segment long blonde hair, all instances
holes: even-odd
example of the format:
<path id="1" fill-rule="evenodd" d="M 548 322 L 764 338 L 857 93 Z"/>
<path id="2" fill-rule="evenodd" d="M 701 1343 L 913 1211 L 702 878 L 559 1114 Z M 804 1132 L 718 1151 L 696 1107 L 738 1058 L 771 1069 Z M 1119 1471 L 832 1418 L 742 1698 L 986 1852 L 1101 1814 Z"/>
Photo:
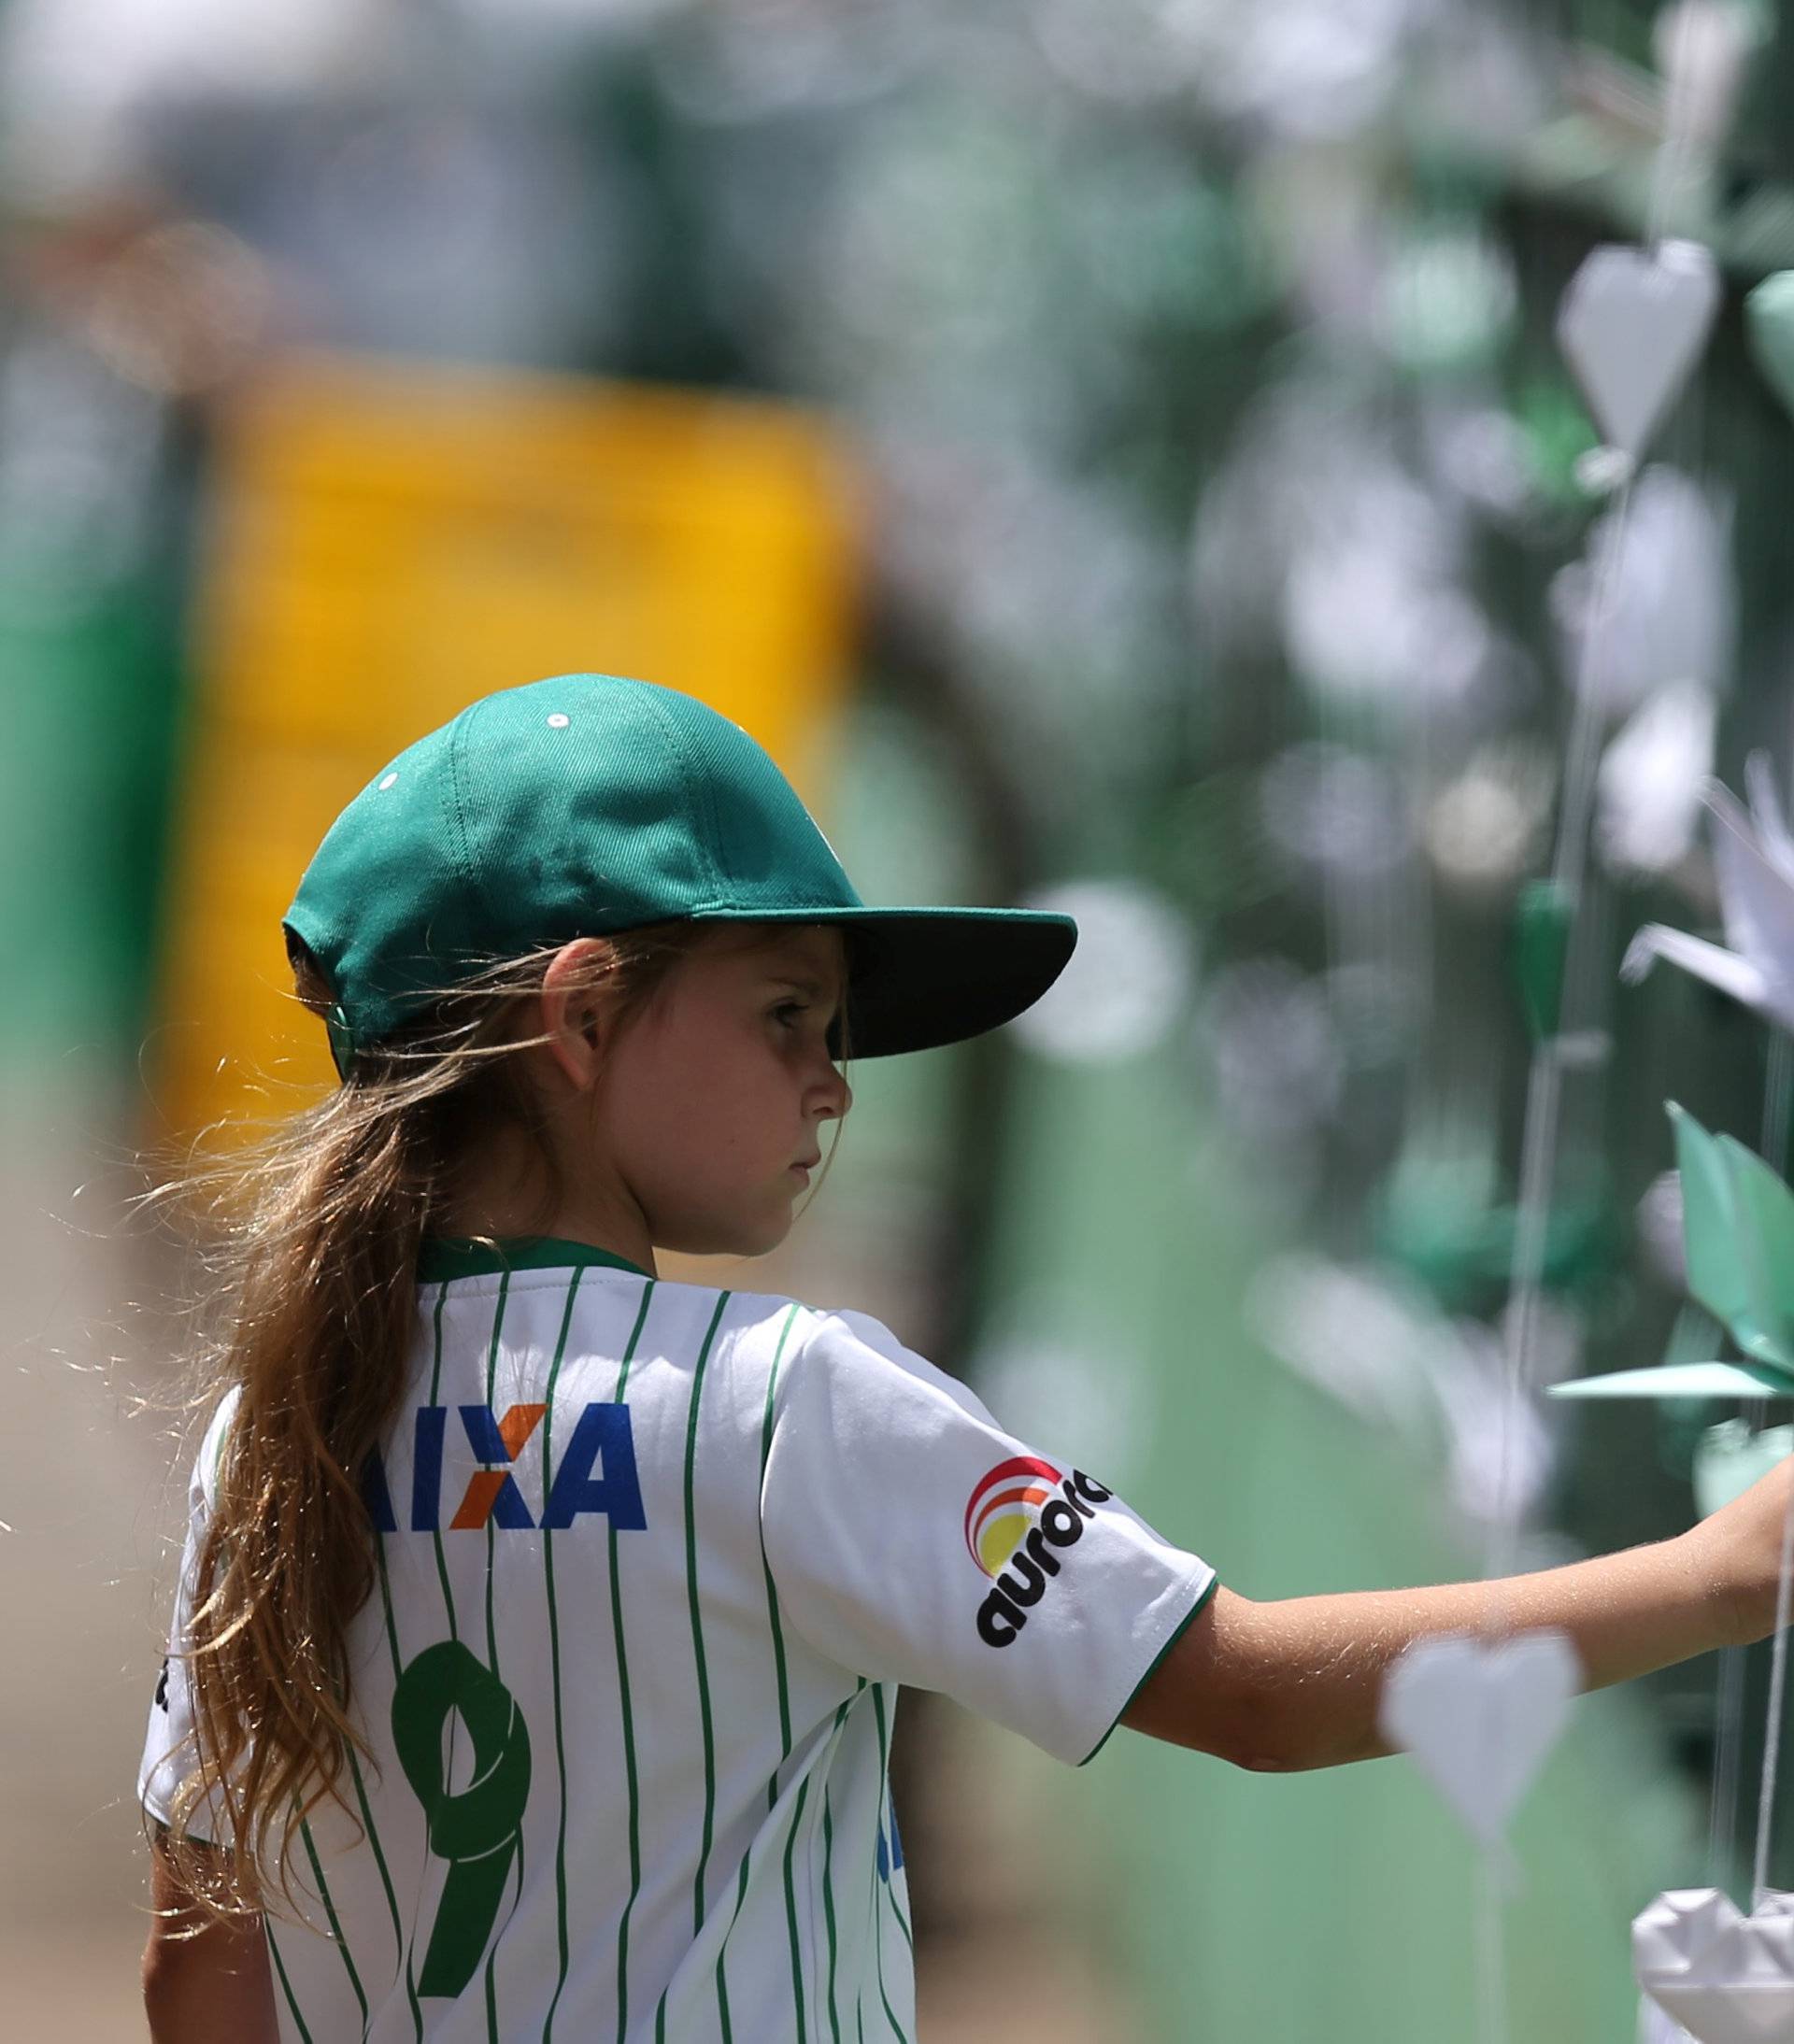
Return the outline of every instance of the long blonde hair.
<path id="1" fill-rule="evenodd" d="M 520 1005 L 539 992 L 552 946 L 504 960 L 442 996 L 427 1020 L 358 1057 L 339 1088 L 219 1161 L 183 1164 L 139 1200 L 177 1205 L 198 1237 L 194 1404 L 239 1389 L 192 1587 L 190 1678 L 197 1761 L 181 1783 L 158 1847 L 205 1918 L 257 1912 L 278 1895 L 293 1908 L 289 1856 L 303 1820 L 326 1797 L 349 1810 L 343 1779 L 352 1749 L 368 1750 L 352 1718 L 347 1631 L 377 1583 L 376 1533 L 360 1488 L 361 1470 L 399 1411 L 417 1315 L 416 1266 L 423 1238 L 440 1229 L 460 1159 L 503 1124 L 526 1131 L 543 1161 L 541 1227 L 565 1193 L 518 1057 L 546 1037 L 514 1035 Z M 655 1003 L 674 966 L 702 944 L 713 926 L 674 922 L 601 939 L 591 980 L 617 1025 L 626 1025 Z M 318 963 L 295 941 L 292 957 L 297 998 L 321 1015 L 335 997 Z M 222 1852 L 188 1835 L 194 1815 L 209 1803 Z"/>

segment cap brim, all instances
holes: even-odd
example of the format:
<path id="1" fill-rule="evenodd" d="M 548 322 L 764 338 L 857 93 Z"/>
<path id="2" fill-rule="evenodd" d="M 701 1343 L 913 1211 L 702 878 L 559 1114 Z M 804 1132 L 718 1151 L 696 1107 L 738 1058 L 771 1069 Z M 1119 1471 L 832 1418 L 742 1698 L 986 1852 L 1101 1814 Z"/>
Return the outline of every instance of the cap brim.
<path id="1" fill-rule="evenodd" d="M 851 1059 L 894 1055 L 947 1045 L 995 1029 L 1031 1007 L 1057 980 L 1076 943 L 1076 924 L 1071 916 L 1045 911 L 960 907 L 905 908 L 858 907 L 756 911 L 713 919 L 839 925 L 849 938 L 847 1052 Z M 838 1032 L 832 1032 L 831 1046 L 839 1054 Z"/>

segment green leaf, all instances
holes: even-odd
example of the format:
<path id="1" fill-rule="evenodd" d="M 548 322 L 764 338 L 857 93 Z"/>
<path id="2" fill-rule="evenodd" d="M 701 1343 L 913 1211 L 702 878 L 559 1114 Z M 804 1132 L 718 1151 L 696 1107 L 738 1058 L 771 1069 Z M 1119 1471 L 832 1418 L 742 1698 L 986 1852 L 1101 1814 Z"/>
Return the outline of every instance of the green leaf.
<path id="1" fill-rule="evenodd" d="M 1767 1397 L 1794 1398 L 1794 1372 L 1758 1362 L 1702 1361 L 1682 1364 L 1668 1364 L 1561 1382 L 1548 1387 L 1548 1396 L 1559 1398 L 1670 1398 L 1723 1397 L 1759 1399 Z"/>
<path id="2" fill-rule="evenodd" d="M 1559 1025 L 1566 958 L 1574 909 L 1573 899 L 1559 883 L 1546 879 L 1530 882 L 1521 889 L 1516 905 L 1514 941 L 1516 974 L 1528 1026 L 1535 1041 L 1556 1036 Z"/>
<path id="3" fill-rule="evenodd" d="M 1736 1324 L 1750 1314 L 1753 1294 L 1740 1253 L 1740 1232 L 1731 1175 L 1725 1157 L 1712 1135 L 1673 1100 L 1665 1105 L 1673 1127 L 1683 1206 L 1683 1227 L 1688 1293 L 1736 1334 Z"/>
<path id="4" fill-rule="evenodd" d="M 1718 1143 L 1730 1170 L 1733 1189 L 1739 1258 L 1750 1299 L 1746 1314 L 1731 1324 L 1734 1337 L 1746 1354 L 1783 1368 L 1794 1368 L 1794 1195 L 1766 1162 L 1730 1137 L 1721 1137 Z"/>
<path id="5" fill-rule="evenodd" d="M 1765 377 L 1787 409 L 1794 413 L 1794 272 L 1783 271 L 1767 277 L 1751 291 L 1745 301 L 1745 323 L 1749 346 Z"/>

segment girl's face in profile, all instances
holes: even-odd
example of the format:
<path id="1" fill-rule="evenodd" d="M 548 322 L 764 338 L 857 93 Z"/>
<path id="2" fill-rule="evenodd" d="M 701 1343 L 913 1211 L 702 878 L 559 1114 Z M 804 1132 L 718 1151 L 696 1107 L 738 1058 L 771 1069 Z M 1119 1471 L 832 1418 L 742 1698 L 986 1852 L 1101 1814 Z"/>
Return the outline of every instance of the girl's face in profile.
<path id="1" fill-rule="evenodd" d="M 674 966 L 657 1001 L 615 1038 L 595 1087 L 593 1132 L 601 1153 L 640 1209 L 654 1244 L 688 1254 L 762 1255 L 783 1240 L 821 1149 L 820 1125 L 847 1114 L 852 1091 L 829 1055 L 827 1039 L 846 990 L 846 946 L 839 930 L 825 926 L 765 926 L 722 932 Z"/>

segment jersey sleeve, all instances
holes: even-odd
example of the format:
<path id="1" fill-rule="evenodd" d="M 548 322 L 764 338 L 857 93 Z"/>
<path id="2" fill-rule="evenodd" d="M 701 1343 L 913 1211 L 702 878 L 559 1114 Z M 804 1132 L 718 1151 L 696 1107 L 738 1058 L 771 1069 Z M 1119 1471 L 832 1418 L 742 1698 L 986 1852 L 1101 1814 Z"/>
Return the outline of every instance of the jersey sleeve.
<path id="1" fill-rule="evenodd" d="M 819 1314 L 780 1376 L 762 1493 L 762 1536 L 782 1620 L 815 1650 L 865 1678 L 938 1691 L 1073 1764 L 1091 1757 L 1166 1651 L 1212 1594 L 1217 1579 L 1207 1562 L 1169 1543 L 1090 1474 L 1007 1433 L 970 1391 L 909 1349 L 869 1315 Z"/>
<path id="2" fill-rule="evenodd" d="M 190 1682 L 191 1616 L 199 1551 L 210 1520 L 219 1462 L 237 1397 L 234 1390 L 220 1402 L 200 1446 L 188 1486 L 188 1522 L 167 1649 L 151 1700 L 138 1781 L 138 1798 L 150 1816 L 169 1825 L 177 1792 L 196 1765 Z M 189 1837 L 217 1843 L 223 1820 L 221 1799 L 214 1793 L 194 1806 L 186 1824 Z"/>

